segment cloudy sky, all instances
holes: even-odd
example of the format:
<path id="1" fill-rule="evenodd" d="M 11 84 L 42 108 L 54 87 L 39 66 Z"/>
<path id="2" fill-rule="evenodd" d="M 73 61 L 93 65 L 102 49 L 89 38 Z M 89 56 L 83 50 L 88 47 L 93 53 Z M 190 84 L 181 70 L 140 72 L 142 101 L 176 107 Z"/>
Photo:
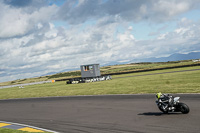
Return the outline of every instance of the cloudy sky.
<path id="1" fill-rule="evenodd" d="M 120 62 L 153 57 L 164 57 L 176 53 L 187 53 L 195 51 L 200 51 L 200 0 L 0 0 L 0 82 L 8 81 L 38 76 L 51 72 L 58 72 L 67 69 L 77 69 L 81 64 L 99 63 L 103 65 L 113 61 Z"/>

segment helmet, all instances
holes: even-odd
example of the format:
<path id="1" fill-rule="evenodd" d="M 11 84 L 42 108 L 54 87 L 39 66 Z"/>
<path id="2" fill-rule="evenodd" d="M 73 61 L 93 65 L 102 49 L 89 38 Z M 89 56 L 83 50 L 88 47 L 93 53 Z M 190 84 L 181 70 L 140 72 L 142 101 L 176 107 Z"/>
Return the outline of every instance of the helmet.
<path id="1" fill-rule="evenodd" d="M 159 99 L 162 95 L 162 93 L 160 92 L 156 94 L 156 98 Z"/>

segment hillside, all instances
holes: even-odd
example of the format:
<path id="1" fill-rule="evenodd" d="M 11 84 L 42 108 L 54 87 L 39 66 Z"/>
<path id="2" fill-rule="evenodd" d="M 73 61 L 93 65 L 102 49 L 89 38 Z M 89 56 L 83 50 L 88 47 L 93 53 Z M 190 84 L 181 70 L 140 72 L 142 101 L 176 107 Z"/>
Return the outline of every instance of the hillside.
<path id="1" fill-rule="evenodd" d="M 165 62 L 172 61 L 185 60 L 200 59 L 200 52 L 193 52 L 186 54 L 182 54 L 176 53 L 171 55 L 167 57 L 163 57 L 157 58 L 154 57 L 150 58 L 146 58 L 138 60 L 136 59 L 137 60 L 132 60 L 132 62 Z"/>

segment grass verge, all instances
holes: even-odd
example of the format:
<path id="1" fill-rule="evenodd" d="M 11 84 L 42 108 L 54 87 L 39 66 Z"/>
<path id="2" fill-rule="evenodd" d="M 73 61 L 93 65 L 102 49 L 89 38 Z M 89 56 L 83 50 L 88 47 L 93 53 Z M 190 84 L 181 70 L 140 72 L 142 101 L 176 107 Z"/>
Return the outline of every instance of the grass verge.
<path id="1" fill-rule="evenodd" d="M 0 99 L 22 98 L 39 97 L 61 96 L 88 95 L 93 95 L 116 94 L 135 94 L 152 93 L 156 93 L 160 91 L 164 93 L 200 93 L 200 70 L 194 71 L 182 71 L 187 70 L 200 69 L 200 66 L 194 66 L 196 67 L 176 68 L 177 69 L 160 70 L 148 72 L 144 72 L 128 74 L 118 75 L 112 76 L 114 79 L 107 81 L 89 83 L 75 84 L 70 84 L 68 85 L 64 82 L 60 82 L 43 84 L 37 85 L 25 86 L 25 88 L 19 88 L 17 87 L 13 88 L 9 88 L 0 90 Z M 172 73 L 175 71 L 180 71 L 178 72 Z M 165 73 L 169 71 L 171 73 Z"/>

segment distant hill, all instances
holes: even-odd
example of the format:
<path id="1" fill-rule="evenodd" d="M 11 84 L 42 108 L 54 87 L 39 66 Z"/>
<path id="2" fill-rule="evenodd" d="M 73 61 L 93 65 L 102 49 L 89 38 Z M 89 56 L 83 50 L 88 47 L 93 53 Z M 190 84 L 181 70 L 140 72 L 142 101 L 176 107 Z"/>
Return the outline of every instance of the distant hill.
<path id="1" fill-rule="evenodd" d="M 196 59 L 200 59 L 200 52 L 190 52 L 192 53 L 184 54 L 180 54 L 176 53 L 171 55 L 167 57 L 153 58 L 146 58 L 142 59 L 132 60 L 132 62 L 165 62 L 172 61 L 187 60 Z"/>
<path id="2" fill-rule="evenodd" d="M 116 61 L 110 62 L 106 64 L 103 65 L 106 66 L 112 65 L 123 64 L 135 63 L 146 62 L 163 62 L 174 61 L 187 60 L 196 59 L 200 59 L 200 52 L 190 52 L 192 53 L 184 54 L 180 54 L 176 53 L 171 55 L 167 57 L 162 57 L 158 58 L 154 57 L 150 58 L 136 59 L 131 60 L 127 61 Z"/>

